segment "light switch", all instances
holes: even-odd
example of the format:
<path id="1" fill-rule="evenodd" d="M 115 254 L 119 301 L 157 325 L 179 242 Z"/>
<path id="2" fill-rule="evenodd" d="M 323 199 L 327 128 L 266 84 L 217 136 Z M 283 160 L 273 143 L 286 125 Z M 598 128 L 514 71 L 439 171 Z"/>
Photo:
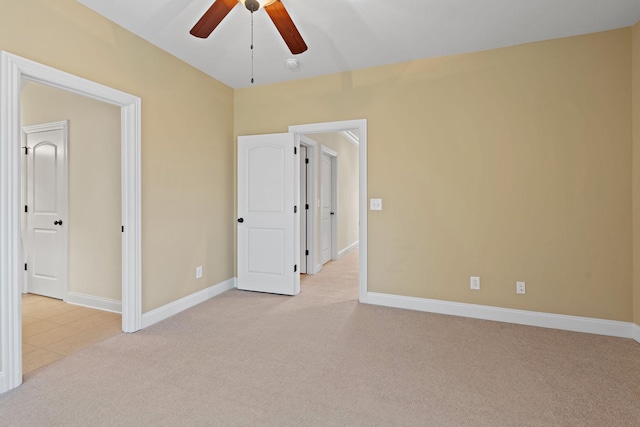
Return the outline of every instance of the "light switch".
<path id="1" fill-rule="evenodd" d="M 370 210 L 375 211 L 373 210 L 378 210 L 378 211 L 382 210 L 382 199 L 370 199 Z"/>

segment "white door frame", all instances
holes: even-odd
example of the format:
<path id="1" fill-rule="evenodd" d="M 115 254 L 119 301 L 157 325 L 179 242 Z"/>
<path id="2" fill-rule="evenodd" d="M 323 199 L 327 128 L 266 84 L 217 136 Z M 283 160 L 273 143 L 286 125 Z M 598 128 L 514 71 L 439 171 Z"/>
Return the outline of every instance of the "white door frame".
<path id="1" fill-rule="evenodd" d="M 367 204 L 367 120 L 365 119 L 354 120 L 322 123 L 298 125 L 289 126 L 289 131 L 295 134 L 298 141 L 300 140 L 300 135 L 304 134 L 323 133 L 358 129 L 360 139 L 359 148 L 359 301 L 362 303 L 367 303 L 367 238 L 367 219 L 368 215 Z"/>
<path id="2" fill-rule="evenodd" d="M 21 300 L 23 273 L 21 234 L 21 173 L 20 150 L 21 135 L 20 116 L 20 98 L 23 79 L 33 81 L 81 95 L 121 107 L 121 158 L 122 214 L 123 233 L 122 238 L 122 324 L 124 332 L 134 332 L 142 328 L 141 285 L 141 177 L 140 173 L 141 137 L 141 99 L 137 97 L 3 51 L 0 54 L 0 394 L 20 385 L 22 381 L 22 361 Z"/>
<path id="3" fill-rule="evenodd" d="M 321 154 L 330 157 L 331 177 L 330 183 L 331 195 L 331 199 L 330 201 L 332 214 L 330 218 L 331 224 L 331 251 L 330 260 L 338 260 L 338 248 L 337 244 L 338 236 L 338 218 L 339 214 L 338 199 L 337 195 L 338 191 L 337 172 L 338 153 L 324 145 L 321 145 Z"/>
<path id="4" fill-rule="evenodd" d="M 307 148 L 307 156 L 309 159 L 309 165 L 308 170 L 309 174 L 307 178 L 307 199 L 311 201 L 310 205 L 309 214 L 307 220 L 307 245 L 309 252 L 307 267 L 307 274 L 317 274 L 321 268 L 317 260 L 315 245 L 316 240 L 315 236 L 316 224 L 316 180 L 317 174 L 316 170 L 317 164 L 317 142 L 305 135 L 298 135 L 299 143 Z"/>

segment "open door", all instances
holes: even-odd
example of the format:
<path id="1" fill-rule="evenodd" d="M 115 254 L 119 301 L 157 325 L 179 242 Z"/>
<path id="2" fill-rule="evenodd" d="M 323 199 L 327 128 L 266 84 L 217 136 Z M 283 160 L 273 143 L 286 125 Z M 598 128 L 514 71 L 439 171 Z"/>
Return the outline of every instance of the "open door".
<path id="1" fill-rule="evenodd" d="M 26 248 L 25 267 L 28 292 L 62 300 L 67 298 L 68 284 L 68 168 L 67 154 L 68 124 L 65 121 L 24 127 L 23 134 L 26 165 L 23 177 L 26 185 L 25 215 L 26 219 Z"/>
<path id="2" fill-rule="evenodd" d="M 295 295 L 299 293 L 299 177 L 298 150 L 293 133 L 240 136 L 238 142 L 238 289 L 289 295 Z"/>

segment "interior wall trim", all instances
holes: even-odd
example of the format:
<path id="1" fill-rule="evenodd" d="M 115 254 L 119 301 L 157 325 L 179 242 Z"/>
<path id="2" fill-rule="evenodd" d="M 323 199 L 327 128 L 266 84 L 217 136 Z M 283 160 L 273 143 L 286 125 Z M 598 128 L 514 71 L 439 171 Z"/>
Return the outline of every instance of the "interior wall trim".
<path id="1" fill-rule="evenodd" d="M 502 322 L 594 334 L 626 338 L 633 338 L 639 341 L 640 326 L 627 322 L 600 319 L 566 315 L 529 311 L 438 300 L 369 292 L 367 303 L 377 305 L 407 309 L 426 312 Z"/>
<path id="2" fill-rule="evenodd" d="M 77 305 L 89 308 L 121 314 L 122 312 L 122 301 L 94 296 L 73 292 L 68 292 L 65 301 L 70 304 Z"/>
<path id="3" fill-rule="evenodd" d="M 359 247 L 359 241 L 357 241 L 355 242 L 343 249 L 338 252 L 338 256 L 337 258 L 339 259 L 351 252 Z"/>
<path id="4" fill-rule="evenodd" d="M 236 287 L 236 279 L 235 277 L 214 285 L 160 307 L 142 314 L 142 327 L 145 328 L 161 321 L 169 318 L 183 311 L 193 307 L 207 300 L 217 296 L 227 291 Z"/>
<path id="5" fill-rule="evenodd" d="M 636 324 L 633 324 L 633 337 L 639 344 L 640 342 L 640 325 Z"/>

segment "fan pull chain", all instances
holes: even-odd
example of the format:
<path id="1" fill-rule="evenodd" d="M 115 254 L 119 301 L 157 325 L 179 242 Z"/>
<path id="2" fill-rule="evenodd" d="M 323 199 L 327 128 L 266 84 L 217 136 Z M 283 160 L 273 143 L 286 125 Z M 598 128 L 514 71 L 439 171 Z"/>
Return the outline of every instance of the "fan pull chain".
<path id="1" fill-rule="evenodd" d="M 253 9 L 251 12 L 251 82 L 253 85 L 254 81 L 254 26 L 253 13 Z"/>

